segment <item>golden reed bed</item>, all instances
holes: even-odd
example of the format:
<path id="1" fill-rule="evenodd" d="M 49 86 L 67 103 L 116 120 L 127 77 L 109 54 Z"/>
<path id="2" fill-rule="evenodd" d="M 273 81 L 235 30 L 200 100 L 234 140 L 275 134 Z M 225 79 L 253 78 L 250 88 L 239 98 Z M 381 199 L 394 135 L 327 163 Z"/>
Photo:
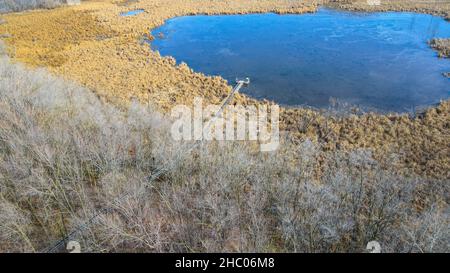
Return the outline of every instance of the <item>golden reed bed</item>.
<path id="1" fill-rule="evenodd" d="M 450 5 L 448 0 L 426 1 L 381 1 L 381 6 L 369 6 L 366 1 L 345 1 L 233 0 L 151 0 L 131 1 L 98 0 L 84 2 L 80 5 L 5 15 L 1 16 L 5 22 L 0 25 L 0 32 L 8 46 L 10 56 L 17 61 L 25 63 L 33 67 L 45 67 L 54 73 L 76 81 L 90 88 L 107 101 L 120 105 L 136 99 L 144 103 L 154 104 L 159 110 L 166 112 L 175 104 L 191 104 L 194 97 L 201 96 L 209 103 L 219 103 L 231 89 L 221 77 L 210 77 L 193 71 L 185 64 L 177 66 L 173 58 L 160 56 L 157 52 L 151 51 L 143 41 L 149 38 L 149 30 L 164 23 L 166 19 L 178 16 L 198 14 L 234 14 L 272 12 L 281 13 L 297 13 L 314 12 L 321 4 L 351 10 L 382 11 L 390 10 L 423 12 L 450 18 Z M 318 111 L 300 108 L 282 109 L 280 127 L 298 141 L 308 138 L 322 144 L 324 151 L 351 150 L 358 148 L 371 148 L 378 160 L 388 152 L 398 153 L 402 166 L 424 176 L 448 178 L 450 171 L 450 101 L 444 101 L 439 106 L 429 109 L 422 117 L 411 118 L 407 115 L 379 115 L 370 113 L 360 116 L 352 115 L 342 118 L 325 115 Z M 235 103 L 248 104 L 269 103 L 254 100 L 243 95 L 236 95 Z M 129 17 L 122 17 L 117 14 L 134 9 L 145 9 L 144 13 Z"/>

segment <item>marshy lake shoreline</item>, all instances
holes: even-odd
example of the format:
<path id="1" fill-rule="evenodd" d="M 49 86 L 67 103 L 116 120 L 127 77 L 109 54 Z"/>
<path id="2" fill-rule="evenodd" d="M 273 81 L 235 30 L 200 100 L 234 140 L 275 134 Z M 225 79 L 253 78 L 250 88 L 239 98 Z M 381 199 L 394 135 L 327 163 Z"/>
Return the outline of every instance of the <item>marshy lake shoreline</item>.
<path id="1" fill-rule="evenodd" d="M 428 45 L 430 40 L 439 37 L 450 37 L 450 25 L 439 17 L 408 12 L 383 12 L 365 13 L 350 11 L 343 11 L 321 7 L 314 13 L 298 15 L 280 15 L 272 13 L 239 15 L 200 15 L 176 17 L 166 21 L 164 25 L 150 31 L 154 39 L 148 43 L 152 49 L 163 56 L 174 57 L 178 65 L 184 62 L 195 71 L 211 76 L 216 75 L 226 79 L 232 86 L 238 77 L 250 77 L 252 84 L 241 91 L 246 95 L 257 100 L 267 99 L 285 108 L 299 108 L 326 109 L 331 107 L 330 103 L 356 109 L 360 112 L 374 112 L 379 114 L 408 112 L 429 107 L 449 98 L 449 82 L 443 75 L 450 70 L 450 61 L 443 58 L 436 58 L 436 52 Z M 435 48 L 442 45 L 437 38 L 432 44 Z"/>
<path id="2" fill-rule="evenodd" d="M 150 103 L 163 113 L 167 113 L 174 104 L 191 105 L 194 97 L 202 97 L 209 103 L 218 104 L 232 89 L 222 77 L 211 77 L 194 71 L 185 64 L 177 65 L 174 58 L 160 56 L 159 52 L 151 51 L 143 40 L 152 38 L 148 32 L 164 23 L 168 19 L 180 16 L 201 14 L 214 15 L 261 13 L 298 14 L 315 12 L 319 6 L 366 12 L 400 11 L 417 12 L 438 15 L 448 19 L 450 12 L 448 5 L 436 6 L 406 1 L 383 1 L 382 6 L 368 6 L 364 0 L 352 3 L 320 1 L 293 2 L 289 1 L 178 1 L 149 0 L 122 5 L 120 1 L 87 1 L 78 6 L 62 7 L 56 9 L 7 14 L 1 16 L 6 22 L 0 25 L 0 34 L 11 35 L 3 39 L 7 44 L 10 57 L 31 67 L 45 67 L 51 72 L 90 88 L 103 99 L 116 105 L 127 106 L 133 99 L 145 104 Z M 388 152 L 397 152 L 406 167 L 421 175 L 435 177 L 448 177 L 450 161 L 448 152 L 449 140 L 450 101 L 446 100 L 413 118 L 407 114 L 387 114 L 365 113 L 361 115 L 347 114 L 342 116 L 328 115 L 314 109 L 298 108 L 283 108 L 281 112 L 280 129 L 287 132 L 299 142 L 309 139 L 321 145 L 325 151 L 345 150 L 349 151 L 361 148 L 373 149 L 375 158 L 381 158 Z M 259 101 L 238 93 L 233 103 L 247 105 L 272 103 L 267 101 Z M 141 9 L 145 11 L 135 16 L 118 16 L 124 12 Z M 446 52 L 448 46 L 436 46 L 438 52 Z"/>

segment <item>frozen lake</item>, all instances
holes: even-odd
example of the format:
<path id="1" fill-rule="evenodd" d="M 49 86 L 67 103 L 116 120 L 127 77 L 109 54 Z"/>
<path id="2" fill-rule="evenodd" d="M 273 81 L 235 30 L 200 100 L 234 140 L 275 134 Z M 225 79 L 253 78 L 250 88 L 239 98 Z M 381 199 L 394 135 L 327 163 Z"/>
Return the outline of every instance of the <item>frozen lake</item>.
<path id="1" fill-rule="evenodd" d="M 450 38 L 450 23 L 438 17 L 423 14 L 390 12 L 386 13 L 359 13 L 320 9 L 317 13 L 297 15 L 255 14 L 250 15 L 198 16 L 190 16 L 180 17 L 169 20 L 162 26 L 151 32 L 156 39 L 150 45 L 164 56 L 171 55 L 179 62 L 185 62 L 196 71 L 211 75 L 220 75 L 233 84 L 236 77 L 250 77 L 252 84 L 242 92 L 259 99 L 265 98 L 283 105 L 306 105 L 316 107 L 328 107 L 331 98 L 369 109 L 402 112 L 414 106 L 429 105 L 448 98 L 450 93 L 450 79 L 443 77 L 442 72 L 450 72 L 450 59 L 438 59 L 436 52 L 428 46 L 427 41 L 433 37 Z"/>

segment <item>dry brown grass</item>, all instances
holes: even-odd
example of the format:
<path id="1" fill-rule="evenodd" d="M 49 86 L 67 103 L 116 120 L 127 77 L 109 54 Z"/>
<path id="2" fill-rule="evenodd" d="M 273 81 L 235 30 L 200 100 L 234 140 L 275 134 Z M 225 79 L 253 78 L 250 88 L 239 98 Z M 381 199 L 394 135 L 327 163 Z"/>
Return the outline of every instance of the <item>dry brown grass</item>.
<path id="1" fill-rule="evenodd" d="M 340 8 L 348 10 L 376 12 L 393 11 L 405 11 L 425 13 L 441 16 L 446 19 L 450 19 L 450 3 L 446 0 L 383 0 L 379 1 L 380 5 L 368 5 L 369 1 L 365 0 L 332 0 L 330 1 L 324 1 L 329 5 L 333 7 Z"/>
<path id="2" fill-rule="evenodd" d="M 439 57 L 449 58 L 450 56 L 450 38 L 448 39 L 432 39 L 430 42 L 430 46 L 437 51 L 438 51 Z"/>

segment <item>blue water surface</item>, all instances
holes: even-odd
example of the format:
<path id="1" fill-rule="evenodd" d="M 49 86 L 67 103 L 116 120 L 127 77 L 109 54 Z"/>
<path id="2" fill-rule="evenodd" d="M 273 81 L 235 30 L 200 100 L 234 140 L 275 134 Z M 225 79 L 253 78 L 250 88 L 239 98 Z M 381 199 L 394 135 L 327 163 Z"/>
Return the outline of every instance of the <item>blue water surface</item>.
<path id="1" fill-rule="evenodd" d="M 243 92 L 255 98 L 272 100 L 283 105 L 306 105 L 316 107 L 328 107 L 332 98 L 372 110 L 401 112 L 417 106 L 430 105 L 450 97 L 450 80 L 441 74 L 450 71 L 450 59 L 439 59 L 436 53 L 428 46 L 427 41 L 433 37 L 450 38 L 450 23 L 439 17 L 423 14 L 390 12 L 386 13 L 362 13 L 338 11 L 324 8 L 313 14 L 293 15 L 262 14 L 211 16 L 190 16 L 180 17 L 169 20 L 162 26 L 151 32 L 156 38 L 151 44 L 152 48 L 159 51 L 164 56 L 169 55 L 174 57 L 178 63 L 185 62 L 196 71 L 211 75 L 220 75 L 233 84 L 236 77 L 250 77 L 252 83 Z"/>
<path id="2" fill-rule="evenodd" d="M 125 12 L 120 13 L 121 16 L 134 16 L 144 12 L 144 10 L 142 9 L 138 9 L 136 10 L 132 10 Z"/>

